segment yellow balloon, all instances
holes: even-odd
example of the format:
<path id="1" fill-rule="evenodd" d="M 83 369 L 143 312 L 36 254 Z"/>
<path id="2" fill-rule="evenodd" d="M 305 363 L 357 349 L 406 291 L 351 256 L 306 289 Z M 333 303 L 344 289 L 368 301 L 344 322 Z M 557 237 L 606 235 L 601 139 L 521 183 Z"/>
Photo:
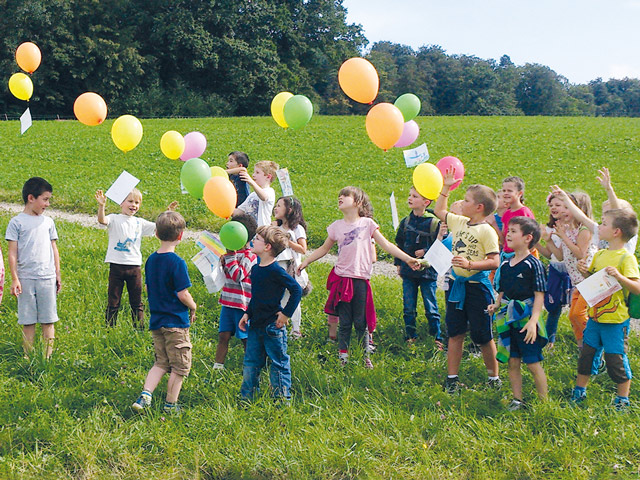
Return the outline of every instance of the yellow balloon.
<path id="1" fill-rule="evenodd" d="M 404 125 L 404 119 L 400 109 L 389 103 L 380 103 L 371 108 L 366 118 L 366 130 L 372 142 L 380 148 L 386 151 L 397 143 L 403 133 Z"/>
<path id="2" fill-rule="evenodd" d="M 294 95 L 289 92 L 279 92 L 273 99 L 271 103 L 271 113 L 273 117 L 277 124 L 283 128 L 288 128 L 288 125 L 284 117 L 284 106 L 287 101 Z"/>
<path id="3" fill-rule="evenodd" d="M 338 78 L 340 86 L 346 95 L 358 102 L 368 104 L 372 103 L 378 94 L 379 84 L 379 78 L 376 69 L 370 62 L 363 58 L 355 57 L 344 62 L 341 66 L 338 73 Z"/>
<path id="4" fill-rule="evenodd" d="M 142 138 L 143 133 L 143 129 L 142 125 L 138 119 L 131 115 L 123 115 L 116 119 L 112 125 L 111 134 L 114 144 L 125 153 L 133 149 L 138 145 Z"/>
<path id="5" fill-rule="evenodd" d="M 233 212 L 236 206 L 237 197 L 237 193 L 234 186 L 230 181 L 219 176 L 214 176 L 207 181 L 203 189 L 203 198 L 208 208 L 216 215 L 222 218 L 229 218 Z"/>
<path id="6" fill-rule="evenodd" d="M 430 163 L 422 163 L 416 167 L 413 173 L 413 183 L 419 194 L 428 199 L 433 200 L 437 198 L 443 187 L 443 179 L 442 174 L 436 166 Z"/>
<path id="7" fill-rule="evenodd" d="M 160 147 L 163 154 L 170 159 L 177 159 L 181 156 L 184 151 L 185 147 L 185 141 L 183 136 L 179 132 L 175 131 L 167 131 L 162 135 L 160 142 Z"/>
<path id="8" fill-rule="evenodd" d="M 225 169 L 222 168 L 218 166 L 213 166 L 209 169 L 211 169 L 212 178 L 217 176 L 225 178 L 226 180 L 230 180 L 228 174 Z"/>
<path id="9" fill-rule="evenodd" d="M 33 91 L 33 84 L 30 78 L 26 74 L 22 73 L 16 73 L 11 76 L 9 80 L 9 88 L 12 94 L 18 99 L 28 101 L 32 95 Z"/>

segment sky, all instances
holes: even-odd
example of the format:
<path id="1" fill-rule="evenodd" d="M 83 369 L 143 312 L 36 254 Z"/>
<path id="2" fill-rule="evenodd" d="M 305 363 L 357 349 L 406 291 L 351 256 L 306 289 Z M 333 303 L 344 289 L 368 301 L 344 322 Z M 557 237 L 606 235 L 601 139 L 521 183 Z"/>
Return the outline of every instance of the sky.
<path id="1" fill-rule="evenodd" d="M 631 77 L 640 78 L 640 0 L 371 0 L 343 0 L 343 6 L 348 9 L 347 22 L 362 25 L 370 46 L 377 41 L 389 41 L 410 46 L 415 49 L 427 45 L 440 45 L 449 54 L 465 54 L 487 59 L 498 59 L 506 53 L 515 64 L 536 63 L 548 66 L 574 83 L 586 83 L 599 77 L 605 79 Z"/>

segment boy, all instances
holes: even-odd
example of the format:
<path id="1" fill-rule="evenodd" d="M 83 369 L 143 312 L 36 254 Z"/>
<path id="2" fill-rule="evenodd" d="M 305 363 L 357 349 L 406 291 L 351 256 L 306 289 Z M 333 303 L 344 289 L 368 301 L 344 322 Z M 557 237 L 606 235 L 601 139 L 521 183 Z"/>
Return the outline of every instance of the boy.
<path id="1" fill-rule="evenodd" d="M 246 352 L 247 332 L 239 329 L 238 324 L 247 309 L 251 296 L 251 282 L 250 273 L 257 260 L 256 254 L 251 251 L 250 241 L 242 249 L 235 251 L 229 251 L 219 259 L 225 274 L 225 282 L 220 295 L 219 302 L 221 306 L 219 325 L 219 337 L 213 369 L 220 370 L 224 369 L 224 363 L 228 350 L 230 338 L 234 335 L 241 341 Z M 244 225 L 248 233 L 248 239 L 253 239 L 257 228 L 256 221 L 249 215 L 243 213 L 232 216 L 232 220 L 236 221 Z"/>
<path id="2" fill-rule="evenodd" d="M 625 250 L 624 245 L 638 233 L 638 221 L 635 213 L 627 209 L 613 209 L 603 214 L 602 223 L 598 228 L 599 238 L 608 242 L 608 248 L 597 252 L 587 270 L 583 262 L 577 266 L 585 276 L 593 274 L 604 268 L 607 274 L 615 278 L 623 288 L 589 309 L 589 318 L 584 333 L 584 344 L 578 362 L 578 373 L 571 399 L 573 403 L 581 403 L 586 397 L 586 388 L 593 370 L 594 358 L 599 350 L 603 348 L 608 374 L 617 386 L 617 396 L 613 403 L 617 410 L 624 410 L 630 405 L 629 394 L 632 375 L 626 353 L 629 324 L 629 312 L 626 300 L 627 293 L 640 294 L 640 274 L 636 257 Z"/>
<path id="3" fill-rule="evenodd" d="M 489 271 L 498 267 L 499 257 L 498 237 L 495 231 L 484 219 L 496 209 L 497 199 L 495 192 L 489 187 L 482 185 L 471 185 L 467 189 L 462 206 L 462 215 L 454 215 L 446 210 L 450 187 L 456 182 L 454 168 L 445 171 L 443 188 L 437 199 L 434 213 L 442 221 L 446 223 L 452 236 L 452 249 L 453 257 L 448 289 L 446 293 L 447 305 L 445 320 L 449 337 L 447 355 L 448 375 L 443 388 L 451 395 L 460 389 L 458 374 L 462 356 L 463 344 L 467 330 L 470 330 L 471 340 L 480 346 L 483 359 L 489 376 L 488 385 L 493 388 L 500 389 L 502 383 L 499 377 L 496 349 L 491 328 L 491 316 L 487 311 L 487 306 L 493 303 L 493 290 L 489 280 Z"/>
<path id="4" fill-rule="evenodd" d="M 514 411 L 523 408 L 521 363 L 524 362 L 533 375 L 536 390 L 540 399 L 544 400 L 547 396 L 547 381 L 541 362 L 543 360 L 542 349 L 547 342 L 545 328 L 540 317 L 544 301 L 544 293 L 546 289 L 546 281 L 544 265 L 529 252 L 540 239 L 540 227 L 534 219 L 522 216 L 512 218 L 509 223 L 505 241 L 515 254 L 512 258 L 504 260 L 500 267 L 500 279 L 497 286 L 499 296 L 495 303 L 487 307 L 490 314 L 499 311 L 496 320 L 496 325 L 499 336 L 498 360 L 502 362 L 508 361 L 509 377 L 514 398 L 507 409 Z"/>
<path id="5" fill-rule="evenodd" d="M 270 161 L 259 161 L 254 167 L 254 172 L 252 178 L 245 170 L 239 173 L 241 179 L 250 184 L 254 190 L 239 207 L 235 208 L 234 214 L 242 212 L 246 213 L 252 216 L 256 219 L 258 227 L 271 224 L 271 216 L 275 201 L 275 190 L 270 186 L 276 176 L 276 171 L 279 167 L 277 163 Z"/>
<path id="6" fill-rule="evenodd" d="M 416 271 L 410 268 L 407 264 L 396 258 L 394 262 L 397 267 L 398 275 L 402 278 L 403 294 L 403 314 L 405 326 L 405 341 L 412 343 L 417 340 L 416 323 L 416 311 L 418 290 L 420 288 L 424 304 L 425 313 L 429 323 L 429 334 L 435 338 L 436 345 L 442 348 L 442 341 L 440 327 L 440 316 L 436 297 L 437 279 L 437 272 L 431 267 Z M 412 257 L 422 258 L 438 236 L 440 228 L 440 221 L 430 212 L 426 210 L 431 201 L 422 196 L 416 191 L 415 187 L 411 187 L 407 203 L 412 212 L 400 222 L 396 236 L 395 242 L 399 248 Z"/>
<path id="7" fill-rule="evenodd" d="M 259 383 L 260 370 L 265 366 L 267 356 L 271 359 L 270 379 L 274 397 L 282 399 L 288 403 L 291 398 L 291 375 L 290 358 L 287 352 L 287 336 L 285 327 L 300 301 L 302 292 L 300 285 L 274 260 L 289 244 L 289 236 L 277 226 L 262 226 L 257 229 L 252 250 L 260 259 L 260 263 L 252 268 L 251 275 L 252 295 L 248 308 L 239 323 L 240 330 L 246 331 L 249 325 L 246 353 L 244 358 L 243 377 L 241 392 L 243 400 L 252 400 Z M 291 297 L 283 309 L 280 304 L 286 288 Z"/>
<path id="8" fill-rule="evenodd" d="M 226 165 L 227 169 L 226 171 L 229 176 L 229 180 L 232 182 L 237 193 L 237 200 L 236 207 L 242 204 L 246 199 L 250 193 L 249 187 L 246 181 L 242 180 L 240 176 L 240 172 L 246 172 L 249 164 L 249 159 L 246 153 L 238 151 L 229 153 Z"/>
<path id="9" fill-rule="evenodd" d="M 175 247 L 180 243 L 186 224 L 184 218 L 177 212 L 168 211 L 161 214 L 156 221 L 156 235 L 161 242 L 161 247 L 147 258 L 145 266 L 145 276 L 151 315 L 149 328 L 152 334 L 155 356 L 155 363 L 148 373 L 144 385 L 143 391 L 132 407 L 137 413 L 143 413 L 151 404 L 153 392 L 165 374 L 170 372 L 164 411 L 171 414 L 180 412 L 177 402 L 184 378 L 190 373 L 192 355 L 189 331 L 190 324 L 195 321 L 196 305 L 188 289 L 191 285 L 185 261 L 175 253 Z"/>
<path id="10" fill-rule="evenodd" d="M 23 186 L 22 195 L 25 206 L 23 212 L 12 218 L 8 225 L 5 238 L 8 242 L 9 265 L 12 278 L 11 294 L 18 298 L 18 324 L 23 326 L 23 348 L 26 356 L 33 350 L 36 323 L 40 323 L 45 344 L 45 356 L 48 360 L 52 356 L 55 333 L 54 323 L 58 321 L 56 300 L 61 287 L 60 261 L 57 246 L 58 235 L 53 219 L 42 214 L 49 205 L 52 194 L 52 186 L 42 177 L 31 177 Z"/>

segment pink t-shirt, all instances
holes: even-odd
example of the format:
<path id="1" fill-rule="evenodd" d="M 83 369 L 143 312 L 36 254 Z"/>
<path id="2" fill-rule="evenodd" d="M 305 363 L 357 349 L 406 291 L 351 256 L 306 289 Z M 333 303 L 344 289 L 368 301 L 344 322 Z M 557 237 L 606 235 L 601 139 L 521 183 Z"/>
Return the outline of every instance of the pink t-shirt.
<path id="1" fill-rule="evenodd" d="M 333 222 L 327 229 L 328 237 L 338 244 L 338 259 L 335 267 L 335 273 L 342 277 L 365 279 L 369 279 L 371 276 L 373 261 L 373 249 L 371 245 L 371 240 L 374 233 L 380 227 L 371 219 L 366 217 L 362 217 L 353 223 L 347 223 L 344 219 Z"/>
<path id="2" fill-rule="evenodd" d="M 503 235 L 505 238 L 508 231 L 508 224 L 510 220 L 515 217 L 521 216 L 528 217 L 535 219 L 535 217 L 531 210 L 528 207 L 524 206 L 514 211 L 508 209 L 504 212 L 502 217 L 503 225 Z M 507 246 L 505 241 L 503 249 L 504 252 L 509 253 L 513 252 L 513 250 Z"/>

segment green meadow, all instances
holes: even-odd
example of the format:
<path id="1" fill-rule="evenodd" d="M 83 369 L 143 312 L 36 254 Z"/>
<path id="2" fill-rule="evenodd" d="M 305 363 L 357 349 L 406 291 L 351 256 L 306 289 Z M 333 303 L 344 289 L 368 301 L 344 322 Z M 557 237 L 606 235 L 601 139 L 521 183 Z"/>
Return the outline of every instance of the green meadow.
<path id="1" fill-rule="evenodd" d="M 532 377 L 526 372 L 524 390 L 529 409 L 514 413 L 505 410 L 510 397 L 506 368 L 501 371 L 505 384 L 500 392 L 485 390 L 486 373 L 481 359 L 465 353 L 460 375 L 467 388 L 453 398 L 441 392 L 446 370 L 446 355 L 436 350 L 422 318 L 417 345 L 406 345 L 403 339 L 401 284 L 398 279 L 375 277 L 372 281 L 379 319 L 373 370 L 365 370 L 356 349 L 347 368 L 340 367 L 334 345 L 326 343 L 324 282 L 331 266 L 317 263 L 308 268 L 315 290 L 302 302 L 304 338 L 289 345 L 293 372 L 293 404 L 284 408 L 274 405 L 268 394 L 268 377 L 263 377 L 263 395 L 247 409 L 238 404 L 242 365 L 242 346 L 233 340 L 224 373 L 211 370 L 217 341 L 218 296 L 208 294 L 195 267 L 190 264 L 193 295 L 199 307 L 193 334 L 194 366 L 180 396 L 186 412 L 180 417 L 167 417 L 161 409 L 167 382 L 158 387 L 149 416 L 136 416 L 130 409 L 154 360 L 150 334 L 131 329 L 126 306 L 115 329 L 104 328 L 108 269 L 103 262 L 108 237 L 105 231 L 57 221 L 64 287 L 59 296 L 56 350 L 49 363 L 39 354 L 24 360 L 14 298 L 9 295 L 9 276 L 0 310 L 0 479 L 257 478 L 383 478 L 430 479 L 637 478 L 640 474 L 640 388 L 632 382 L 630 412 L 620 415 L 610 406 L 616 389 L 606 374 L 593 378 L 585 407 L 573 408 L 567 401 L 575 376 L 577 350 L 567 318 L 562 318 L 556 348 L 545 361 L 551 399 L 545 403 L 535 401 Z M 2 175 L 0 201 L 19 202 L 22 184 L 29 176 L 45 176 L 54 186 L 52 208 L 95 214 L 94 190 L 107 188 L 124 168 L 139 178 L 144 197 L 140 215 L 151 220 L 175 198 L 191 229 L 217 229 L 221 224 L 201 202 L 180 193 L 179 174 L 182 163 L 162 157 L 158 140 L 166 130 L 202 131 L 210 142 L 203 157 L 212 165 L 224 166 L 226 155 L 233 150 L 246 150 L 252 161 L 273 160 L 289 168 L 296 195 L 301 199 L 309 226 L 310 246 L 316 248 L 324 239 L 326 226 L 340 216 L 335 202 L 341 187 L 356 184 L 369 193 L 384 235 L 393 238 L 388 197 L 395 191 L 401 216 L 407 214 L 404 200 L 412 179 L 399 150 L 381 152 L 367 139 L 363 117 L 315 117 L 302 131 L 283 131 L 269 118 L 225 118 L 143 120 L 144 138 L 136 149 L 124 155 L 110 142 L 110 122 L 92 129 L 73 121 L 38 122 L 21 138 L 18 122 L 0 122 Z M 484 183 L 497 188 L 506 175 L 520 175 L 527 183 L 526 201 L 541 220 L 546 217 L 545 199 L 551 183 L 591 193 L 597 216 L 605 196 L 594 177 L 598 167 L 609 166 L 618 195 L 638 205 L 640 194 L 636 191 L 637 163 L 640 158 L 640 119 L 568 118 L 421 117 L 419 142 L 426 142 L 433 161 L 450 154 L 461 158 L 467 170 L 465 184 Z M 630 338 L 630 367 L 640 373 L 640 341 L 635 333 Z M 178 254 L 188 259 L 198 251 L 191 241 L 178 246 Z M 154 239 L 144 239 L 142 252 L 145 258 L 160 244 Z M 4 232 L 11 215 L 0 213 L 0 229 Z M 463 197 L 459 188 L 450 200 Z"/>

